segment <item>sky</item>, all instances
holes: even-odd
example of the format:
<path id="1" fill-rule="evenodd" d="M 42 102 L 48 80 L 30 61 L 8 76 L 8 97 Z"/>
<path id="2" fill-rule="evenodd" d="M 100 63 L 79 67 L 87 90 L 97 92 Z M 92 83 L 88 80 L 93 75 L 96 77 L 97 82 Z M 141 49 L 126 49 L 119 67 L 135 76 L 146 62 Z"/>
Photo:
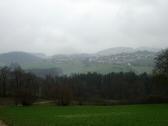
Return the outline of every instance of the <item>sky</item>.
<path id="1" fill-rule="evenodd" d="M 93 53 L 103 49 L 115 47 L 143 47 L 145 46 L 157 48 L 163 48 L 168 47 L 168 0 L 0 0 L 0 53 L 13 51 L 40 52 L 49 55 L 57 54 L 82 53 Z"/>

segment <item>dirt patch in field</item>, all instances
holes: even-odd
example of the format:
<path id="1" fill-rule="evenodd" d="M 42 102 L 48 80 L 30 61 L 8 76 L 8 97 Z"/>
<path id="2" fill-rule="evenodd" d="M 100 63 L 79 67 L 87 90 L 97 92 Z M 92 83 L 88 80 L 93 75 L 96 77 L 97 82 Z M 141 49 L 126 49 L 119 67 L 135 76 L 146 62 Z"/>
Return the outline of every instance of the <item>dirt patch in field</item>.
<path id="1" fill-rule="evenodd" d="M 6 126 L 8 125 L 3 122 L 5 121 L 0 120 L 0 126 Z"/>

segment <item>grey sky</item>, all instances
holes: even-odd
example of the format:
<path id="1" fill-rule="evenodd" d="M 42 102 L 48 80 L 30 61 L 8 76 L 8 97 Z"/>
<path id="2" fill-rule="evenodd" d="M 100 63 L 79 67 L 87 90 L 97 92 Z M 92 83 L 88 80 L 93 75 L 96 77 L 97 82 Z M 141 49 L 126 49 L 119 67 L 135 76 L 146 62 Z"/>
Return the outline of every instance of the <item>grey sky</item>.
<path id="1" fill-rule="evenodd" d="M 38 52 L 42 52 L 48 54 L 64 53 L 87 52 L 91 53 L 102 49 L 120 46 L 126 46 L 135 47 L 142 46 L 159 47 L 164 48 L 168 46 L 168 0 L 27 0 L 0 0 L 0 52 L 17 51 Z"/>

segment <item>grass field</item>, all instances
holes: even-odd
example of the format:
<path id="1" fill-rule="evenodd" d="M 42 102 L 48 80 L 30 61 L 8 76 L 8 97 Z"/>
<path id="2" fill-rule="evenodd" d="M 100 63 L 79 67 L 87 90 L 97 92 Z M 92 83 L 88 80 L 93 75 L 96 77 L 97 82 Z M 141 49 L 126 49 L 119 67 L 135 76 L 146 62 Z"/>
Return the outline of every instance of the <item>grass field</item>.
<path id="1" fill-rule="evenodd" d="M 0 119 L 4 120 L 10 124 L 8 125 L 15 126 L 168 126 L 168 105 L 164 104 L 159 104 L 161 105 L 135 105 L 113 106 L 75 106 L 63 107 L 47 106 L 43 106 L 21 107 L 16 107 L 12 106 L 8 107 L 0 107 Z"/>

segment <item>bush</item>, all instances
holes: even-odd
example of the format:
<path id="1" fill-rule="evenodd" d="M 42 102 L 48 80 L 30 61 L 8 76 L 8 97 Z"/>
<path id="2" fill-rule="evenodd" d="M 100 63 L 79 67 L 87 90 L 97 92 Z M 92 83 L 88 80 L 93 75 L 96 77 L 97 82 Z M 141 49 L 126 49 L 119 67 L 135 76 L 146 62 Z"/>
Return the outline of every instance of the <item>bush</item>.
<path id="1" fill-rule="evenodd" d="M 168 97 L 156 95 L 150 95 L 152 96 L 148 96 L 146 99 L 146 102 L 149 103 L 168 103 Z"/>
<path id="2" fill-rule="evenodd" d="M 15 103 L 16 105 L 20 104 L 24 106 L 28 106 L 33 104 L 36 100 L 36 97 L 33 95 L 32 94 L 30 91 L 23 90 L 25 91 L 21 90 L 23 91 L 18 91 L 15 96 Z"/>

